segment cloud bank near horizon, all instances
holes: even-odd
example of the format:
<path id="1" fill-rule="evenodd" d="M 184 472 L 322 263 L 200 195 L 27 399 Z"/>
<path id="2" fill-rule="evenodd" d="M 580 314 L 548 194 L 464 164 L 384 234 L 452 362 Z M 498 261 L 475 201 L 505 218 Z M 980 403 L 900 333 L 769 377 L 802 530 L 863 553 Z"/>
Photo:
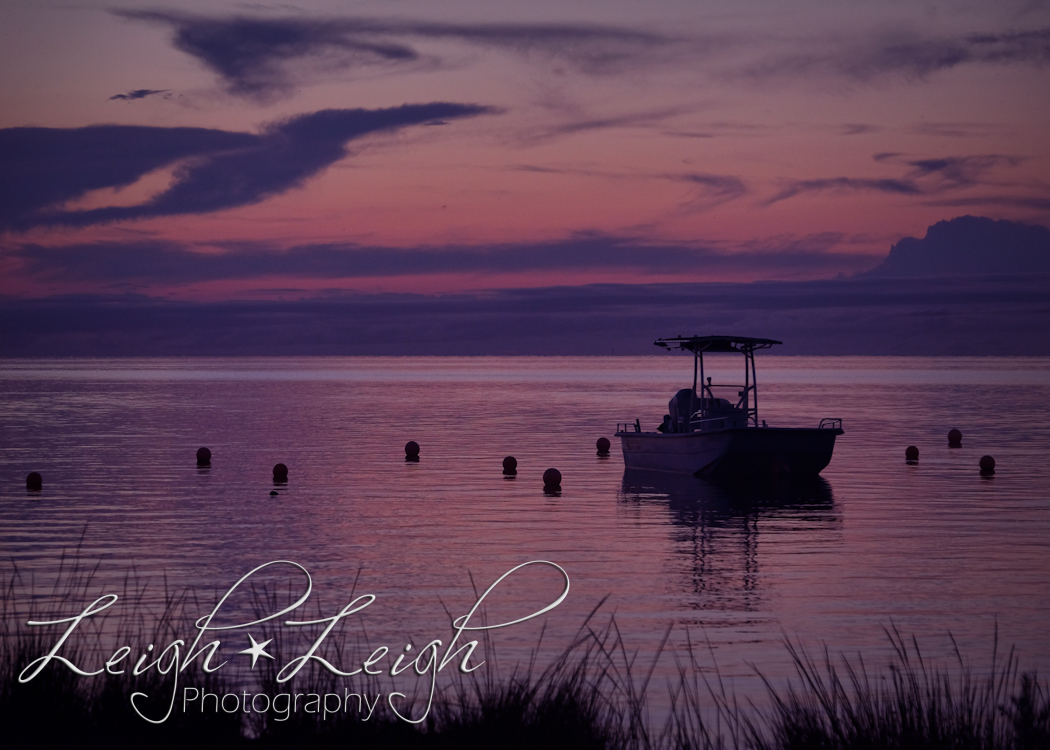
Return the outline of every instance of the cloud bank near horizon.
<path id="1" fill-rule="evenodd" d="M 992 278 L 869 279 L 739 284 L 647 284 L 541 288 L 458 295 L 354 294 L 313 300 L 200 303 L 173 302 L 134 296 L 87 296 L 32 300 L 0 300 L 0 350 L 4 357 L 139 356 L 548 355 L 655 354 L 652 342 L 659 335 L 723 333 L 769 337 L 786 342 L 776 353 L 822 355 L 1050 355 L 1050 274 Z"/>
<path id="2" fill-rule="evenodd" d="M 736 283 L 650 283 L 614 284 L 506 289 L 439 295 L 344 292 L 334 286 L 295 301 L 181 302 L 138 294 L 84 294 L 35 299 L 0 299 L 0 349 L 4 356 L 370 355 L 646 354 L 655 335 L 720 331 L 785 340 L 784 354 L 1050 355 L 1050 231 L 1046 227 L 968 216 L 932 225 L 923 239 L 901 239 L 881 265 L 867 273 L 827 280 Z M 34 274 L 97 279 L 117 288 L 129 281 L 195 282 L 218 278 L 264 277 L 336 279 L 345 274 L 440 273 L 455 270 L 550 268 L 571 269 L 576 263 L 645 264 L 650 269 L 680 268 L 693 252 L 693 263 L 783 263 L 779 253 L 720 258 L 711 251 L 675 248 L 663 259 L 652 249 L 622 243 L 610 253 L 608 238 L 590 238 L 575 245 L 550 244 L 537 256 L 509 246 L 490 253 L 446 247 L 427 262 L 424 251 L 306 247 L 293 254 L 267 253 L 264 258 L 237 249 L 229 255 L 203 258 L 176 246 L 127 246 L 108 251 L 93 247 L 29 248 Z"/>
<path id="3" fill-rule="evenodd" d="M 907 237 L 893 245 L 887 258 L 876 267 L 860 275 L 868 278 L 970 276 L 987 277 L 999 274 L 1050 274 L 1050 229 L 1043 226 L 972 216 L 964 216 L 931 225 L 922 239 Z"/>
<path id="4" fill-rule="evenodd" d="M 58 285 L 103 293 L 130 289 L 158 293 L 216 282 L 241 282 L 265 299 L 273 286 L 314 297 L 354 280 L 459 276 L 474 279 L 471 288 L 522 286 L 507 282 L 516 276 L 533 280 L 523 286 L 542 286 L 544 280 L 565 279 L 565 283 L 586 283 L 587 279 L 635 276 L 638 284 L 670 279 L 730 279 L 752 281 L 860 277 L 941 277 L 967 275 L 989 277 L 1005 274 L 1050 274 L 1050 231 L 1045 226 L 970 216 L 964 216 L 930 226 L 924 238 L 903 237 L 885 257 L 849 251 L 850 238 L 834 232 L 732 250 L 704 244 L 657 244 L 637 238 L 592 234 L 544 243 L 512 243 L 476 246 L 387 247 L 336 243 L 312 243 L 283 248 L 249 241 L 208 247 L 206 251 L 181 243 L 154 239 L 50 245 L 28 242 L 6 248 L 0 255 L 27 289 Z"/>

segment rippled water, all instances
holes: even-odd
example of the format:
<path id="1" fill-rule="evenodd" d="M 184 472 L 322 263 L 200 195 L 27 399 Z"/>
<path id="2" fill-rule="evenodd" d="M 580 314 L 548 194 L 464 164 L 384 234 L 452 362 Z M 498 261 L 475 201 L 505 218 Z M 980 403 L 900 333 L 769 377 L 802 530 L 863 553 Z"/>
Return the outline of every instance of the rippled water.
<path id="1" fill-rule="evenodd" d="M 759 358 L 760 417 L 773 426 L 816 425 L 821 417 L 840 417 L 846 429 L 821 480 L 802 489 L 758 488 L 734 492 L 694 478 L 626 475 L 616 441 L 611 458 L 596 457 L 594 441 L 627 420 L 655 428 L 671 395 L 692 377 L 687 357 L 644 358 L 403 358 L 62 360 L 0 361 L 0 555 L 50 586 L 62 553 L 78 547 L 84 561 L 103 560 L 95 579 L 99 588 L 115 587 L 132 568 L 159 597 L 163 588 L 225 589 L 251 568 L 273 559 L 294 560 L 309 569 L 328 611 L 345 603 L 352 586 L 379 597 L 359 624 L 373 641 L 396 644 L 448 634 L 448 614 L 464 614 L 480 589 L 519 563 L 541 559 L 561 564 L 572 580 L 568 599 L 547 616 L 545 641 L 560 649 L 604 596 L 629 648 L 651 654 L 672 622 L 671 646 L 707 639 L 720 670 L 745 692 L 758 689 L 750 664 L 776 679 L 790 672 L 783 636 L 877 660 L 886 650 L 885 626 L 916 635 L 930 656 L 948 658 L 951 633 L 976 666 L 989 661 L 996 626 L 1001 645 L 1017 645 L 1023 667 L 1050 670 L 1050 361 L 1046 359 Z M 502 587 L 489 608 L 496 619 L 537 609 L 558 594 L 552 570 L 528 569 Z M 501 661 L 518 659 L 537 643 L 538 621 L 494 634 Z M 561 495 L 544 494 L 541 475 L 550 466 L 564 474 Z M 26 493 L 24 476 L 35 469 L 45 478 L 42 493 Z M 289 482 L 275 489 L 270 470 L 277 461 L 289 465 Z M 977 463 L 987 453 L 998 461 L 994 478 L 979 477 Z M 405 463 L 403 445 L 411 438 L 423 446 L 419 463 Z M 194 453 L 202 444 L 213 451 L 211 468 L 197 468 Z M 500 464 L 507 454 L 518 458 L 518 476 L 505 479 Z M 948 450 L 946 433 L 955 426 L 964 434 L 962 449 Z M 904 448 L 912 443 L 922 451 L 917 466 L 904 465 Z"/>

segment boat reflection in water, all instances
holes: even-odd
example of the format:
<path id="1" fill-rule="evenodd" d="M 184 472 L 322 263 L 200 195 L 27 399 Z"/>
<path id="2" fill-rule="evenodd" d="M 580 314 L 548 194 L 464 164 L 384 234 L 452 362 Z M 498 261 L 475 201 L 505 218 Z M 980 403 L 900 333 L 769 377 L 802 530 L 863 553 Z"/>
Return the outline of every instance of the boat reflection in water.
<path id="1" fill-rule="evenodd" d="M 841 520 L 829 482 L 818 475 L 799 482 L 768 480 L 756 483 L 716 483 L 704 478 L 663 472 L 625 469 L 619 500 L 622 508 L 636 512 L 641 523 L 668 523 L 674 550 L 689 561 L 668 574 L 679 582 L 679 593 L 689 593 L 689 609 L 756 612 L 765 608 L 763 601 L 780 576 L 790 575 L 790 568 L 799 563 L 798 555 L 840 542 Z"/>

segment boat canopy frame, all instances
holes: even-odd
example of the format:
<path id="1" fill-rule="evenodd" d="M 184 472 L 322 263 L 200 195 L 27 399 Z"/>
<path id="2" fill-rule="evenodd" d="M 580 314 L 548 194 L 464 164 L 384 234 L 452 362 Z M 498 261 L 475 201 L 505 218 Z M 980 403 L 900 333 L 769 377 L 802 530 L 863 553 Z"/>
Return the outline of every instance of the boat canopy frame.
<path id="1" fill-rule="evenodd" d="M 688 337 L 678 336 L 658 339 L 653 343 L 669 351 L 676 350 L 689 351 L 694 354 L 694 376 L 691 397 L 697 398 L 698 377 L 701 390 L 699 411 L 701 420 L 708 418 L 709 404 L 715 403 L 710 383 L 704 378 L 703 353 L 742 353 L 745 358 L 744 370 L 745 380 L 736 407 L 745 413 L 746 421 L 758 428 L 757 379 L 754 361 L 754 352 L 759 349 L 766 349 L 783 342 L 769 339 L 735 336 L 694 336 Z M 690 415 L 695 412 L 691 404 Z"/>

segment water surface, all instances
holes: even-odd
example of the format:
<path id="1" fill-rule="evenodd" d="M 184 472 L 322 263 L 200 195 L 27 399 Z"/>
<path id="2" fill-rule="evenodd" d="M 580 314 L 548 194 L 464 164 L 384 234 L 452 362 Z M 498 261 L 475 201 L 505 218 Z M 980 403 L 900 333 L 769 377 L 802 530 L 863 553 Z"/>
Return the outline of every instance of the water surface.
<path id="1" fill-rule="evenodd" d="M 650 655 L 672 623 L 671 647 L 681 649 L 687 638 L 709 642 L 720 670 L 743 692 L 760 691 L 751 664 L 776 680 L 791 673 L 784 635 L 878 661 L 887 651 L 886 626 L 916 635 L 931 657 L 950 657 L 949 631 L 976 666 L 988 662 L 996 627 L 1002 644 L 1017 646 L 1023 667 L 1050 670 L 1050 361 L 1038 358 L 759 358 L 760 417 L 775 426 L 815 426 L 822 417 L 840 417 L 846 429 L 821 480 L 801 488 L 765 487 L 733 492 L 693 478 L 625 474 L 617 444 L 608 459 L 595 455 L 595 440 L 635 417 L 652 430 L 665 412 L 668 398 L 692 376 L 688 358 L 670 355 L 644 358 L 400 358 L 11 360 L 0 362 L 0 554 L 27 576 L 53 581 L 62 552 L 78 547 L 83 560 L 100 561 L 97 587 L 117 586 L 131 568 L 159 595 L 163 588 L 224 589 L 253 567 L 274 559 L 296 560 L 310 570 L 327 613 L 348 601 L 352 585 L 379 598 L 352 627 L 366 629 L 369 640 L 393 645 L 448 635 L 448 616 L 465 613 L 480 589 L 520 562 L 545 559 L 562 565 L 572 578 L 569 598 L 546 618 L 545 642 L 560 649 L 604 596 L 629 648 Z M 531 569 L 502 587 L 489 612 L 495 618 L 537 609 L 558 593 L 551 570 Z M 539 622 L 495 633 L 493 645 L 502 661 L 513 662 L 536 644 Z M 561 495 L 544 494 L 541 475 L 550 466 L 564 476 Z M 715 382 L 732 381 L 738 362 L 714 360 Z M 980 478 L 976 465 L 984 453 L 997 458 L 995 478 Z M 42 493 L 26 493 L 23 479 L 33 469 L 45 477 Z M 275 489 L 270 470 L 277 461 L 289 465 L 289 482 Z M 412 438 L 423 446 L 419 463 L 405 463 L 403 445 Z M 202 444 L 213 451 L 211 468 L 197 468 L 193 455 Z M 509 454 L 518 458 L 518 477 L 504 478 L 500 462 Z M 954 426 L 964 434 L 962 449 L 949 450 L 945 435 Z M 907 444 L 920 447 L 920 462 L 910 467 L 902 460 Z"/>

